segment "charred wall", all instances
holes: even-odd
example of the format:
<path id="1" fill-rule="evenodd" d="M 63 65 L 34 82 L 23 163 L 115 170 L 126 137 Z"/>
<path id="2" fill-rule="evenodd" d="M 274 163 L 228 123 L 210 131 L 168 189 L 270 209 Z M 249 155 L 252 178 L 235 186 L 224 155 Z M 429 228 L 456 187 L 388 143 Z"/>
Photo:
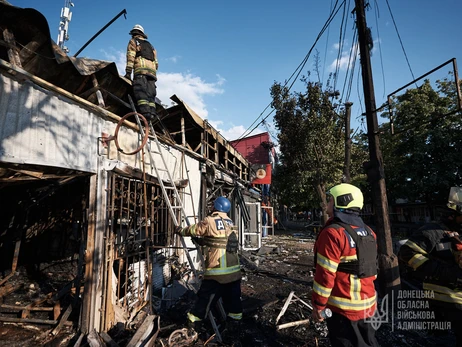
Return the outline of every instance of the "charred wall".
<path id="1" fill-rule="evenodd" d="M 79 253 L 79 247 L 83 237 L 83 230 L 86 221 L 85 210 L 88 203 L 88 177 L 79 177 L 65 181 L 59 180 L 38 180 L 25 183 L 15 183 L 7 185 L 0 189 L 0 207 L 2 218 L 0 218 L 0 268 L 4 273 L 11 269 L 16 242 L 21 239 L 18 261 L 18 266 L 25 266 L 32 271 L 40 269 L 39 263 L 47 263 L 62 259 L 68 259 Z"/>

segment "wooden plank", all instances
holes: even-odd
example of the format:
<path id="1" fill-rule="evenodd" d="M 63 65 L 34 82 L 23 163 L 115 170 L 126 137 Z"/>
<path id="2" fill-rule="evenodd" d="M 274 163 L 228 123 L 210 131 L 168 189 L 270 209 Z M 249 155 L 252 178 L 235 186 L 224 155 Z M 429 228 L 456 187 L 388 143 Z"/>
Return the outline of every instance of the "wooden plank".
<path id="1" fill-rule="evenodd" d="M 15 273 L 16 271 L 18 260 L 21 243 L 21 236 L 20 234 L 20 239 L 17 241 L 16 241 L 14 253 L 13 258 L 12 269 L 12 273 Z"/>
<path id="2" fill-rule="evenodd" d="M 153 329 L 154 325 L 154 319 L 157 317 L 154 315 L 150 315 L 145 318 L 145 319 L 142 324 L 138 329 L 133 337 L 127 345 L 126 347 L 134 347 L 139 346 L 139 344 L 143 342 L 146 338 L 148 338 Z"/>
<path id="3" fill-rule="evenodd" d="M 29 318 L 25 319 L 19 318 L 5 317 L 1 317 L 0 315 L 0 321 L 5 322 L 24 323 L 44 324 L 50 325 L 54 325 L 58 323 L 56 320 L 51 320 L 33 319 Z"/>
<path id="4" fill-rule="evenodd" d="M 294 294 L 294 291 L 291 291 L 291 292 L 286 300 L 284 305 L 275 322 L 276 325 L 279 320 L 284 314 L 288 307 L 291 302 L 292 298 Z"/>
<path id="5" fill-rule="evenodd" d="M 84 294 L 81 313 L 81 329 L 85 334 L 89 333 L 93 324 L 93 316 L 94 312 L 93 303 L 93 287 L 95 286 L 96 282 L 93 275 L 93 254 L 95 251 L 96 212 L 97 175 L 93 175 L 90 180 L 88 216 L 87 241 L 85 253 L 85 272 L 84 276 L 85 280 L 84 290 Z"/>
<path id="6" fill-rule="evenodd" d="M 93 85 L 96 89 L 97 87 L 96 94 L 98 102 L 98 105 L 103 108 L 105 107 L 105 104 L 103 96 L 100 90 L 99 89 L 99 84 L 95 75 L 96 74 L 91 74 Z"/>
<path id="7" fill-rule="evenodd" d="M 112 347 L 119 347 L 119 345 L 107 334 L 108 333 L 103 331 L 99 333 L 101 337 L 106 344 L 107 346 Z"/>
<path id="8" fill-rule="evenodd" d="M 23 285 L 22 284 L 18 284 L 14 285 L 8 283 L 8 284 L 4 285 L 6 286 L 0 287 L 0 298 L 9 294 L 23 287 Z"/>
<path id="9" fill-rule="evenodd" d="M 81 333 L 78 339 L 74 345 L 73 347 L 80 347 L 81 344 L 85 335 L 84 333 Z"/>
<path id="10" fill-rule="evenodd" d="M 277 330 L 286 329 L 284 328 L 292 327 L 304 324 L 309 324 L 310 320 L 308 319 L 304 319 L 306 320 L 302 320 L 288 323 L 282 324 L 277 326 Z"/>
<path id="11" fill-rule="evenodd" d="M 15 38 L 12 32 L 5 28 L 3 31 L 3 36 L 5 40 L 8 44 L 10 44 L 11 49 L 8 49 L 8 56 L 11 63 L 21 68 L 22 66 L 18 51 L 18 48 L 16 47 Z"/>
<path id="12" fill-rule="evenodd" d="M 8 70 L 12 70 L 17 73 L 30 80 L 36 84 L 48 90 L 50 90 L 70 99 L 78 103 L 82 107 L 96 113 L 97 115 L 106 117 L 116 122 L 117 122 L 122 118 L 113 113 L 106 110 L 92 103 L 85 99 L 71 93 L 44 80 L 40 78 L 29 73 L 28 72 L 5 61 L 0 59 L 0 67 L 4 68 Z M 138 132 L 139 132 L 138 126 L 134 123 L 128 121 L 124 121 L 124 124 L 128 127 Z"/>
<path id="13" fill-rule="evenodd" d="M 98 334 L 94 328 L 87 336 L 87 341 L 90 347 L 105 347 L 105 345 Z"/>
<path id="14" fill-rule="evenodd" d="M 54 336 L 56 336 L 59 332 L 70 315 L 72 311 L 72 305 L 69 305 L 68 307 L 62 316 L 60 320 L 58 325 L 55 327 L 51 333 Z"/>
<path id="15" fill-rule="evenodd" d="M 58 319 L 61 313 L 61 308 L 59 300 L 58 302 L 56 302 L 53 308 L 53 317 L 56 321 Z"/>
<path id="16" fill-rule="evenodd" d="M 0 309 L 3 309 L 21 311 L 27 309 L 27 306 L 10 305 L 6 304 L 0 304 Z M 53 311 L 53 307 L 31 307 L 30 306 L 29 311 Z"/>

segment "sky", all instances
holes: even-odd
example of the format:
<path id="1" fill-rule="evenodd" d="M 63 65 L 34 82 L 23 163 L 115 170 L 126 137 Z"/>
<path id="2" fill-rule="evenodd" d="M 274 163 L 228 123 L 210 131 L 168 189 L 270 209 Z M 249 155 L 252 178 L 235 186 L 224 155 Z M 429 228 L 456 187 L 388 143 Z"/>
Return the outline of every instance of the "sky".
<path id="1" fill-rule="evenodd" d="M 126 8 L 127 17 L 121 16 L 80 53 L 79 57 L 115 61 L 121 75 L 125 75 L 126 48 L 130 38 L 129 31 L 136 24 L 142 25 L 149 40 L 157 50 L 159 63 L 157 89 L 162 104 L 171 105 L 170 97 L 175 94 L 189 105 L 198 115 L 207 120 L 228 140 L 234 140 L 253 130 L 252 134 L 269 131 L 274 142 L 277 135 L 271 112 L 270 88 L 274 82 L 283 83 L 291 77 L 303 61 L 326 22 L 336 1 L 324 0 L 313 1 L 301 0 L 276 1 L 272 0 L 196 0 L 121 1 L 117 0 L 75 0 L 66 44 L 72 56 L 95 34 L 121 11 Z M 387 100 L 387 95 L 452 58 L 462 60 L 462 46 L 459 41 L 462 0 L 377 0 L 370 1 L 366 16 L 374 44 L 371 58 L 377 107 Z M 318 41 L 290 91 L 303 92 L 304 86 L 299 77 L 311 73 L 310 80 L 318 81 L 315 64 L 317 54 L 319 78 L 325 85 L 330 74 L 338 70 L 336 88 L 341 94 L 338 103 L 352 102 L 352 128 L 365 130 L 363 92 L 357 59 L 351 85 L 346 76 L 351 49 L 354 57 L 354 40 L 355 28 L 353 14 L 354 0 L 347 0 Z M 24 8 L 34 8 L 43 14 L 48 22 L 52 39 L 57 40 L 61 10 L 66 0 L 8 0 L 12 5 Z M 429 76 L 431 79 L 444 78 L 451 68 L 448 67 Z"/>

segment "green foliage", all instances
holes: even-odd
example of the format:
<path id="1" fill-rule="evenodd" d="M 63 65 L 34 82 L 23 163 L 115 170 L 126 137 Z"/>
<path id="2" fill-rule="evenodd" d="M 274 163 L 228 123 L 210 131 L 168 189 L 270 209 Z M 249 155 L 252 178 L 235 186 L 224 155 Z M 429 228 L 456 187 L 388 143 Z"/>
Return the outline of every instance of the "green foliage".
<path id="1" fill-rule="evenodd" d="M 392 111 L 394 118 L 394 127 L 395 135 L 391 135 L 389 121 L 381 126 L 381 147 L 383 155 L 389 201 L 391 202 L 399 198 L 406 198 L 410 201 L 420 200 L 438 204 L 446 202 L 450 187 L 462 184 L 462 172 L 460 150 L 462 146 L 462 122 L 460 112 L 456 113 L 457 107 L 455 88 L 455 84 L 447 78 L 436 82 L 435 89 L 427 79 L 419 88 L 409 89 L 403 94 L 393 98 Z M 381 116 L 389 118 L 390 113 L 388 112 Z"/>
<path id="2" fill-rule="evenodd" d="M 274 83 L 271 89 L 271 94 L 276 112 L 274 119 L 279 133 L 278 137 L 281 155 L 281 165 L 278 169 L 273 180 L 273 185 L 278 192 L 282 202 L 290 206 L 296 205 L 308 208 L 318 206 L 321 201 L 325 204 L 325 192 L 327 188 L 341 181 L 343 167 L 344 143 L 342 126 L 343 122 L 341 117 L 336 113 L 331 101 L 331 94 L 329 89 L 323 90 L 321 84 L 312 82 L 304 78 L 306 89 L 304 93 L 290 93 L 288 89 L 279 83 Z"/>

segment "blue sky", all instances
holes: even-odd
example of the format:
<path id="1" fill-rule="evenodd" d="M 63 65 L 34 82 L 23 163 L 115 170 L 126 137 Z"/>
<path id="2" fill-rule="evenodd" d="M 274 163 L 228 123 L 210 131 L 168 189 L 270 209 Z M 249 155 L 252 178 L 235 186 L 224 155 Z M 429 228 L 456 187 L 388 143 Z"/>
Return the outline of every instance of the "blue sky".
<path id="1" fill-rule="evenodd" d="M 327 19 L 335 1 L 323 0 L 314 1 L 300 0 L 275 1 L 271 0 L 244 1 L 240 0 L 157 1 L 75 0 L 67 45 L 72 56 L 99 30 L 123 9 L 127 9 L 127 19 L 120 17 L 78 56 L 117 62 L 120 74 L 124 74 L 126 46 L 130 38 L 128 33 L 134 24 L 141 24 L 158 52 L 159 63 L 158 78 L 158 96 L 164 104 L 170 104 L 169 96 L 176 94 L 193 108 L 201 117 L 205 118 L 229 140 L 238 138 L 252 125 L 271 101 L 269 90 L 274 81 L 283 82 L 290 77 L 305 57 Z M 462 0 L 388 0 L 415 78 L 454 57 L 462 61 L 462 49 L 459 38 Z M 386 101 L 386 95 L 411 81 L 412 77 L 385 0 L 371 1 L 366 16 L 374 41 L 372 60 L 377 107 Z M 316 45 L 320 60 L 320 73 L 325 83 L 330 72 L 335 71 L 339 48 L 339 39 L 343 10 L 342 8 Z M 65 0 L 8 0 L 14 6 L 37 9 L 47 18 L 52 38 L 57 38 L 61 10 Z M 345 28 L 343 48 L 340 52 L 339 71 L 336 88 L 342 92 L 354 33 L 353 0 L 347 0 L 347 23 Z M 361 121 L 363 92 L 361 81 L 357 81 L 359 63 L 358 59 L 349 99 L 353 102 L 352 115 L 352 126 L 365 128 L 365 123 Z M 303 69 L 302 75 L 314 69 L 314 51 Z M 445 77 L 449 68 L 432 75 L 432 79 Z M 271 114 L 267 119 L 270 131 L 276 135 Z M 291 91 L 303 91 L 301 82 L 296 82 Z M 267 131 L 261 124 L 255 131 Z M 312 71 L 311 79 L 318 79 Z M 267 109 L 260 119 L 269 113 Z"/>

